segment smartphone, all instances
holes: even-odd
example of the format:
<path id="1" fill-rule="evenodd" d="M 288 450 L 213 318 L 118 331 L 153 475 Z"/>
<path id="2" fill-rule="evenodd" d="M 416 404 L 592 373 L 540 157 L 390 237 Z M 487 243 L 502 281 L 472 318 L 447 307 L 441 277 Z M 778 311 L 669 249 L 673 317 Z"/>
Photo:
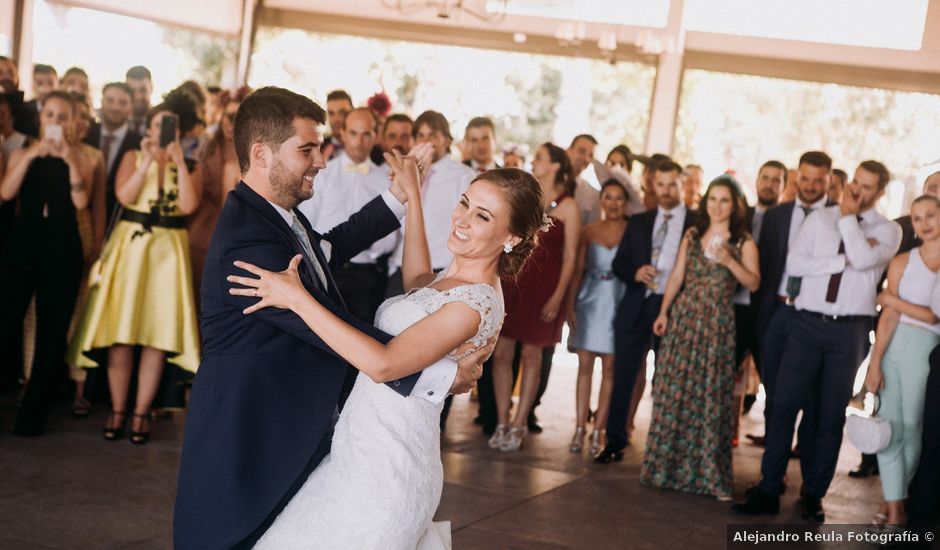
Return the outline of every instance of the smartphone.
<path id="1" fill-rule="evenodd" d="M 177 134 L 177 119 L 175 116 L 165 115 L 161 121 L 161 128 L 159 142 L 160 148 L 165 148 L 176 140 Z"/>
<path id="2" fill-rule="evenodd" d="M 61 143 L 63 139 L 63 130 L 62 126 L 55 124 L 49 124 L 44 127 L 44 139 L 46 139 Z"/>

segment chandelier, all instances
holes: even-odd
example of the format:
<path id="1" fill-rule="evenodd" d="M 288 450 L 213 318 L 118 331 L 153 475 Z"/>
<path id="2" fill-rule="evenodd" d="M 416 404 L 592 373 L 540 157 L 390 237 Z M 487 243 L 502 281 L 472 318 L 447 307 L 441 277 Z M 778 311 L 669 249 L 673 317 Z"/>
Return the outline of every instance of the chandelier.
<path id="1" fill-rule="evenodd" d="M 507 12 L 506 8 L 509 0 L 478 0 L 474 1 L 458 0 L 382 0 L 382 5 L 387 8 L 396 10 L 405 16 L 425 10 L 434 10 L 438 19 L 449 20 L 465 13 L 479 20 L 490 23 L 497 23 L 504 20 Z"/>

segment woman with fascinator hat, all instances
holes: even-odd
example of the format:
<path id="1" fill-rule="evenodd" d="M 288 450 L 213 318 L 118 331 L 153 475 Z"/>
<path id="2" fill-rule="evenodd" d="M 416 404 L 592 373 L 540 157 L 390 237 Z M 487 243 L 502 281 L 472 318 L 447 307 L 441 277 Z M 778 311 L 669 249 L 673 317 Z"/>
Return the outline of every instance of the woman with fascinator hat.
<path id="1" fill-rule="evenodd" d="M 733 295 L 739 284 L 753 292 L 760 284 L 757 246 L 747 230 L 746 203 L 738 183 L 728 174 L 712 180 L 700 202 L 698 223 L 683 236 L 674 270 L 667 283 L 659 316 L 654 325 L 654 333 L 663 338 L 653 385 L 653 410 L 641 474 L 641 482 L 646 485 L 714 496 L 721 500 L 730 500 L 733 491 L 732 460 L 732 438 L 734 414 L 735 334 Z"/>

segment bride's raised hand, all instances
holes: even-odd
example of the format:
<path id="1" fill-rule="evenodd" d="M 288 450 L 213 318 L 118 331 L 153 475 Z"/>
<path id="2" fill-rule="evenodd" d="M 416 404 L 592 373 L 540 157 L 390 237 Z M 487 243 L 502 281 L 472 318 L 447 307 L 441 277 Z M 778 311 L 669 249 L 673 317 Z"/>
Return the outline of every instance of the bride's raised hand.
<path id="1" fill-rule="evenodd" d="M 298 268 L 303 256 L 298 254 L 291 259 L 287 268 L 281 272 L 276 272 L 265 270 L 247 262 L 235 261 L 235 266 L 257 276 L 257 278 L 237 276 L 233 275 L 227 277 L 227 281 L 246 287 L 247 288 L 232 288 L 228 291 L 233 295 L 262 298 L 259 301 L 244 310 L 243 314 L 249 314 L 266 307 L 275 307 L 285 309 L 291 309 L 299 304 L 304 297 L 309 296 L 299 277 Z"/>

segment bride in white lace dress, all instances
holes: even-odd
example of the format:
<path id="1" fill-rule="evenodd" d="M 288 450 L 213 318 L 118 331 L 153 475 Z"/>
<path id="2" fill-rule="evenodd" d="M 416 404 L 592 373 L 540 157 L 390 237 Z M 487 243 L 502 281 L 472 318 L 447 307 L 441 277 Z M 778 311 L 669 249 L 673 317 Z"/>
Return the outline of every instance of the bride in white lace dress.
<path id="1" fill-rule="evenodd" d="M 260 278 L 233 277 L 229 280 L 250 288 L 230 290 L 234 293 L 263 298 L 245 313 L 269 306 L 291 309 L 335 351 L 361 371 L 335 428 L 330 455 L 320 464 L 254 547 L 262 549 L 450 549 L 450 524 L 431 522 L 441 497 L 443 478 L 439 440 L 439 419 L 442 406 L 422 399 L 402 397 L 383 384 L 423 369 L 445 356 L 455 359 L 482 347 L 498 332 L 504 315 L 500 276 L 514 276 L 532 250 L 543 223 L 540 187 L 530 174 L 514 169 L 494 170 L 476 177 L 454 210 L 448 246 L 455 256 L 450 267 L 435 277 L 431 269 L 421 210 L 418 170 L 412 157 L 396 156 L 388 159 L 395 178 L 408 194 L 403 267 L 406 294 L 387 300 L 378 310 L 375 326 L 396 337 L 384 346 L 332 315 L 303 290 L 296 272 L 299 256 L 281 273 L 268 272 L 250 264 L 236 263 Z"/>

